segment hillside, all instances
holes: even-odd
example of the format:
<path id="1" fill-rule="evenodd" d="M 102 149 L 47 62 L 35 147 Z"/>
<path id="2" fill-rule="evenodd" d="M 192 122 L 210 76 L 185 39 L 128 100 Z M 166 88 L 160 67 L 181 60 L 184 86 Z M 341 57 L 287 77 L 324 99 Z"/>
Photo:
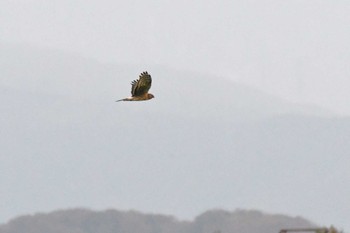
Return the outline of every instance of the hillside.
<path id="1" fill-rule="evenodd" d="M 230 232 L 253 233 L 278 233 L 280 229 L 288 227 L 311 227 L 315 225 L 300 217 L 290 217 L 282 215 L 275 215 L 265 214 L 258 211 L 252 211 L 238 210 L 234 212 L 230 212 L 222 210 L 216 210 L 208 211 L 198 216 L 192 221 L 180 221 L 171 216 L 149 214 L 145 214 L 134 211 L 124 211 L 110 210 L 98 212 L 84 209 L 74 209 L 57 211 L 46 214 L 38 214 L 19 217 L 6 224 L 0 226 L 0 233 L 36 233 L 40 232 L 51 233 L 91 233 L 95 232 L 104 233 L 114 233 L 118 232 L 129 233 L 205 233 L 222 232 L 220 233 Z"/>

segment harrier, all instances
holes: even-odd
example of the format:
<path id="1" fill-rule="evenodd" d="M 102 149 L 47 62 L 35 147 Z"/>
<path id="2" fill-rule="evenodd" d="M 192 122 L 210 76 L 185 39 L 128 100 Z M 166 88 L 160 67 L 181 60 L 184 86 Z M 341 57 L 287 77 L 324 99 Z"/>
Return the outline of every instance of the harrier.
<path id="1" fill-rule="evenodd" d="M 133 96 L 122 99 L 116 101 L 116 102 L 121 101 L 139 101 L 148 100 L 154 98 L 154 95 L 149 93 L 148 92 L 151 87 L 152 79 L 150 73 L 149 75 L 147 71 L 144 72 L 143 72 L 139 75 L 139 79 L 132 81 L 131 84 L 132 85 L 131 92 L 132 95 Z"/>

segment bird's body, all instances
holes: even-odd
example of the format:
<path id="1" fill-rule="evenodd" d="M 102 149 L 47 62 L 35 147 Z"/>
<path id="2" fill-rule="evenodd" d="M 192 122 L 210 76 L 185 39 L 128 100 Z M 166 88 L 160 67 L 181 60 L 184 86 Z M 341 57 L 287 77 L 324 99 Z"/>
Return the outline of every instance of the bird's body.
<path id="1" fill-rule="evenodd" d="M 133 96 L 118 100 L 117 101 L 117 102 L 122 101 L 141 101 L 148 100 L 153 98 L 155 97 L 151 94 L 149 93 L 144 94 L 146 95 L 140 96 Z"/>
<path id="2" fill-rule="evenodd" d="M 151 75 L 146 71 L 140 74 L 139 79 L 135 80 L 131 82 L 132 87 L 131 90 L 131 97 L 129 97 L 122 99 L 116 101 L 141 101 L 148 100 L 154 98 L 154 95 L 148 92 L 151 87 L 152 81 Z"/>

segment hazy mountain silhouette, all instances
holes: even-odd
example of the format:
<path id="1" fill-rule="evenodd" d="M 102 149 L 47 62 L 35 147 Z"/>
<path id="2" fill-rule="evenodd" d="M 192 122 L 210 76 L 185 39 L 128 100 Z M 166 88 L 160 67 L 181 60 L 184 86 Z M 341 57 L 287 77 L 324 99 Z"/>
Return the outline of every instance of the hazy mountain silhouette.
<path id="1" fill-rule="evenodd" d="M 180 217 L 192 217 L 201 210 L 221 206 L 227 207 L 256 208 L 311 216 L 319 221 L 332 221 L 335 215 L 322 209 L 335 209 L 342 212 L 342 216 L 348 216 L 349 210 L 341 207 L 349 205 L 350 189 L 343 185 L 349 182 L 350 118 L 337 118 L 327 111 L 315 106 L 296 105 L 222 78 L 154 66 L 147 67 L 107 64 L 56 51 L 39 50 L 32 48 L 2 46 L 0 56 L 0 106 L 1 110 L 0 129 L 2 203 L 0 219 L 5 219 L 22 214 L 78 206 L 96 208 L 119 207 L 125 209 L 133 208 L 139 210 L 174 214 Z M 130 94 L 130 81 L 147 68 L 154 78 L 152 89 L 156 99 L 142 103 L 117 103 L 113 101 Z"/>
<path id="2" fill-rule="evenodd" d="M 91 233 L 89 232 L 110 233 L 120 232 L 127 233 L 194 233 L 219 232 L 223 233 L 228 232 L 255 233 L 269 233 L 273 232 L 278 233 L 280 229 L 288 227 L 309 227 L 316 226 L 307 220 L 300 217 L 290 217 L 282 215 L 277 215 L 265 214 L 258 211 L 252 211 L 238 210 L 234 212 L 230 212 L 222 210 L 216 210 L 208 211 L 198 216 L 192 221 L 180 221 L 171 216 L 149 214 L 145 214 L 134 211 L 124 211 L 110 210 L 98 212 L 84 209 L 74 209 L 72 210 L 62 210 L 53 212 L 46 214 L 38 214 L 19 217 L 6 224 L 0 226 L 0 233 L 19 233 L 23 232 L 30 233 L 44 232 L 49 233 L 64 233 L 68 232 L 75 233 Z"/>
<path id="3" fill-rule="evenodd" d="M 248 118 L 274 115 L 279 114 L 308 114 L 320 116 L 329 115 L 330 112 L 316 106 L 298 105 L 267 94 L 247 86 L 233 82 L 223 78 L 208 75 L 177 70 L 154 66 L 145 67 L 108 64 L 104 64 L 72 54 L 49 50 L 43 50 L 25 46 L 1 45 L 0 61 L 2 68 L 0 72 L 2 78 L 0 85 L 42 94 L 56 95 L 107 102 L 130 94 L 130 81 L 137 78 L 140 72 L 147 69 L 152 75 L 154 80 L 152 90 L 157 93 L 157 105 L 160 111 L 169 111 L 169 114 L 184 114 L 188 117 L 206 115 L 227 118 L 237 117 Z"/>

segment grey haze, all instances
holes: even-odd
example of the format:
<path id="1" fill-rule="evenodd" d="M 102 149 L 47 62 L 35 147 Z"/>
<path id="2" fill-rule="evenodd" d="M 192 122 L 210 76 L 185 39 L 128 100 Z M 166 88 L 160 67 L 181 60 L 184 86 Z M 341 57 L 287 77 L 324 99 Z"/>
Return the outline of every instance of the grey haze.
<path id="1" fill-rule="evenodd" d="M 215 207 L 259 209 L 270 212 L 303 216 L 317 223 L 349 229 L 350 204 L 349 143 L 350 135 L 349 108 L 350 20 L 348 1 L 176 1 L 77 1 L 3 0 L 0 4 L 0 50 L 1 162 L 0 221 L 4 222 L 21 214 L 80 206 L 98 209 L 113 208 L 172 214 L 185 219 L 192 218 L 202 211 Z M 130 82 L 143 70 L 148 70 L 154 78 L 152 89 L 157 98 L 144 104 L 115 104 L 115 100 L 130 92 Z"/>

